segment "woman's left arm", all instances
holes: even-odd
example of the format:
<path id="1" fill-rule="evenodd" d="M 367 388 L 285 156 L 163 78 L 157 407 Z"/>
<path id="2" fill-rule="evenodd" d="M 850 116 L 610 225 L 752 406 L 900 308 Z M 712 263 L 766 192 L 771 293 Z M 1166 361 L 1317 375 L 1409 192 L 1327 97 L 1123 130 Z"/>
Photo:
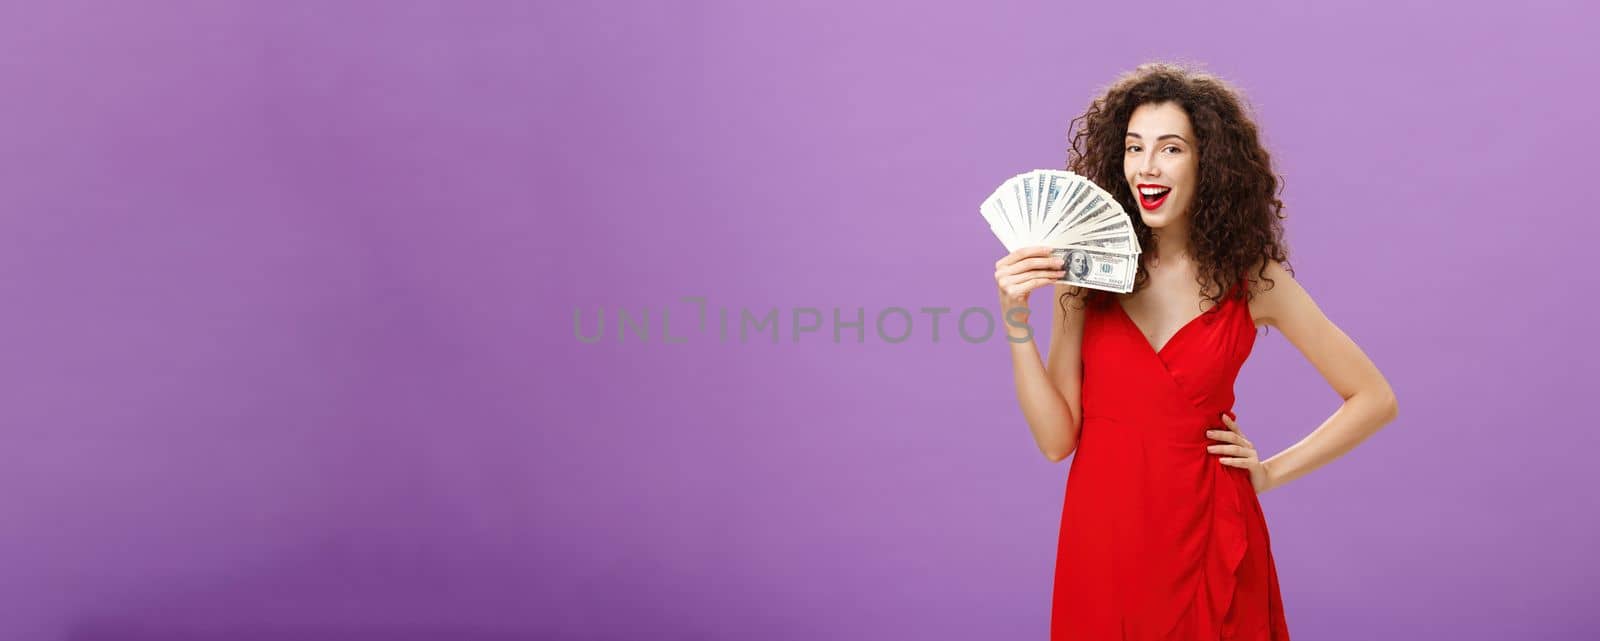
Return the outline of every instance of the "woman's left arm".
<path id="1" fill-rule="evenodd" d="M 1267 470 L 1268 484 L 1264 491 L 1285 485 L 1344 455 L 1397 417 L 1398 408 L 1396 396 L 1385 377 L 1354 341 L 1328 319 L 1309 295 L 1279 262 L 1268 261 L 1264 275 L 1273 281 L 1270 289 L 1258 294 L 1255 306 L 1259 320 L 1278 329 L 1322 375 L 1333 389 L 1344 399 L 1342 405 L 1325 421 L 1302 440 L 1263 462 Z"/>

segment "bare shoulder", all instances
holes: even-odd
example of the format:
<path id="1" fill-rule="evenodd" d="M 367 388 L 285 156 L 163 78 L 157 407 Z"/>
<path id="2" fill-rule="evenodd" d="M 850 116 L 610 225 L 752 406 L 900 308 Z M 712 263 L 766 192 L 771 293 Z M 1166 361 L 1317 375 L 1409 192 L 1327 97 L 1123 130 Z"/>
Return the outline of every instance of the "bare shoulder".
<path id="1" fill-rule="evenodd" d="M 1257 269 L 1249 275 L 1252 287 L 1258 288 L 1249 308 L 1257 323 L 1271 325 L 1315 367 L 1343 399 L 1350 399 L 1362 392 L 1375 399 L 1383 409 L 1384 422 L 1392 420 L 1396 413 L 1393 391 L 1381 373 L 1356 342 L 1330 319 L 1285 266 L 1272 261 L 1257 264 Z"/>
<path id="2" fill-rule="evenodd" d="M 1249 286 L 1254 294 L 1249 306 L 1255 324 L 1277 326 L 1286 318 L 1293 317 L 1296 311 L 1316 307 L 1308 293 L 1301 287 L 1287 267 L 1278 261 L 1269 259 L 1257 263 L 1248 272 Z"/>

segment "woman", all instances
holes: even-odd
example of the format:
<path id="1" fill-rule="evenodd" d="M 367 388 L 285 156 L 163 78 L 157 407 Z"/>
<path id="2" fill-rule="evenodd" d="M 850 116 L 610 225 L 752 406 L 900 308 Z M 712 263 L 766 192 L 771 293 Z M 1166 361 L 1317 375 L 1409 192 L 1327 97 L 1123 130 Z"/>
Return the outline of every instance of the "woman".
<path id="1" fill-rule="evenodd" d="M 1062 284 L 1066 266 L 1045 247 L 1020 248 L 995 264 L 1002 311 L 1013 310 L 1008 329 L 1019 403 L 1037 445 L 1051 462 L 1075 455 L 1068 472 L 1052 596 L 1052 640 L 1281 640 L 1289 637 L 1259 493 L 1282 486 L 1340 457 L 1397 416 L 1396 398 L 1385 378 L 1358 346 L 1322 313 L 1288 268 L 1275 174 L 1236 90 L 1214 75 L 1154 62 L 1118 78 L 1077 120 L 1067 167 L 1114 193 L 1131 218 L 1144 251 L 1132 292 L 1125 295 Z M 1285 451 L 1264 460 L 1232 413 L 1234 378 L 1251 350 L 1259 325 L 1275 327 L 1313 364 L 1345 402 L 1320 427 Z M 1051 283 L 1057 284 L 1049 354 L 1042 363 L 1025 314 L 1029 291 Z"/>

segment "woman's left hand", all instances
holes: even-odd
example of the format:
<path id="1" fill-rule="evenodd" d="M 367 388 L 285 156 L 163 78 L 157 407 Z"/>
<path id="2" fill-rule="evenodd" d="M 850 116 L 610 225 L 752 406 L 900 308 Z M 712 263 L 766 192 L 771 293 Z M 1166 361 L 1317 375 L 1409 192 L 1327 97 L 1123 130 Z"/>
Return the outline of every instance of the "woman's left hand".
<path id="1" fill-rule="evenodd" d="M 1259 459 L 1258 453 L 1251 442 L 1246 439 L 1235 422 L 1226 413 L 1221 417 L 1228 430 L 1207 430 L 1206 435 L 1210 438 L 1225 442 L 1225 444 L 1214 444 L 1207 447 L 1208 451 L 1222 456 L 1220 463 L 1249 470 L 1252 485 L 1257 495 L 1270 488 L 1271 476 L 1267 467 Z"/>

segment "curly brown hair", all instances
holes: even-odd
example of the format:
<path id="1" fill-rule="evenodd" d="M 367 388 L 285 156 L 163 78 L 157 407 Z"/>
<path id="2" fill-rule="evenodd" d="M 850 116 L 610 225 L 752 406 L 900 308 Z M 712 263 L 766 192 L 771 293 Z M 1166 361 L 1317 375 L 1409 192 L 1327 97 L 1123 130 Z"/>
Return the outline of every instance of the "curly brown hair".
<path id="1" fill-rule="evenodd" d="M 1142 250 L 1141 260 L 1157 254 L 1152 231 L 1137 214 L 1140 210 L 1125 179 L 1123 161 L 1125 136 L 1132 113 L 1141 105 L 1172 102 L 1184 110 L 1198 139 L 1199 171 L 1196 196 L 1189 213 L 1191 221 L 1190 251 L 1197 264 L 1197 280 L 1204 300 L 1211 300 L 1213 309 L 1252 266 L 1258 269 L 1256 284 L 1265 278 L 1267 259 L 1279 261 L 1292 276 L 1282 223 L 1284 202 L 1277 198 L 1282 183 L 1273 171 L 1270 156 L 1260 140 L 1257 126 L 1245 111 L 1241 91 L 1215 75 L 1175 63 L 1149 62 L 1119 76 L 1094 100 L 1086 112 L 1072 120 L 1067 169 L 1088 178 L 1113 195 L 1130 217 Z M 1072 287 L 1059 299 L 1064 310 L 1067 298 L 1088 294 L 1087 300 L 1103 304 L 1112 300 L 1111 292 Z M 1147 286 L 1148 276 L 1142 265 L 1135 275 L 1134 292 Z M 1248 300 L 1254 297 L 1258 285 L 1252 284 L 1240 295 Z"/>

